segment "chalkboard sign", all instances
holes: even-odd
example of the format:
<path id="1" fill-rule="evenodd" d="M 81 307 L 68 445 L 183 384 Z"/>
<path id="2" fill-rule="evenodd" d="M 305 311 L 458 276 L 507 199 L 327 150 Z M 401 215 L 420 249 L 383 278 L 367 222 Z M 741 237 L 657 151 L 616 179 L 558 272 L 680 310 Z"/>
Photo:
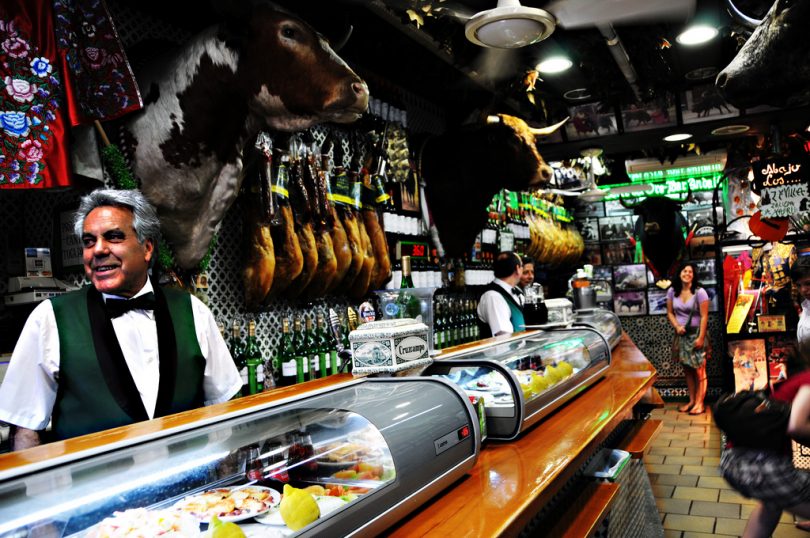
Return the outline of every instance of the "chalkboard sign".
<path id="1" fill-rule="evenodd" d="M 753 163 L 754 181 L 754 188 L 759 191 L 761 196 L 760 207 L 762 216 L 766 218 L 781 217 L 788 217 L 797 213 L 810 210 L 810 167 L 803 156 L 796 157 L 771 159 Z"/>

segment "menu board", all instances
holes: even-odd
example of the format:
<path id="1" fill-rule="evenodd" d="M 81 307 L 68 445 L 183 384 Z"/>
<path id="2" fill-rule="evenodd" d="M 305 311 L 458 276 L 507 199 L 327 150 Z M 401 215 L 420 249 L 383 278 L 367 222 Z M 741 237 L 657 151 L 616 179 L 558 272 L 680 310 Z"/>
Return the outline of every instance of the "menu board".
<path id="1" fill-rule="evenodd" d="M 783 217 L 788 217 L 802 211 L 808 210 L 810 195 L 810 178 L 805 158 L 801 156 L 784 158 L 770 159 L 752 164 L 754 175 L 754 185 L 760 192 L 761 199 L 760 206 L 762 216 L 766 218 Z"/>

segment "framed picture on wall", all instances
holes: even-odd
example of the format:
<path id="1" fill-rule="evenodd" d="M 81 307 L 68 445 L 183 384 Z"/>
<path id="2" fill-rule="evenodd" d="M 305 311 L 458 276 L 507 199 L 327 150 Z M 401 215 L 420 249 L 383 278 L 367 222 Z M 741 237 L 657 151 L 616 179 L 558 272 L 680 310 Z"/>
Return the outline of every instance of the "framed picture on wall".
<path id="1" fill-rule="evenodd" d="M 599 241 L 600 238 L 599 233 L 598 219 L 594 218 L 587 218 L 576 221 L 576 224 L 582 237 L 585 242 L 592 241 Z"/>
<path id="2" fill-rule="evenodd" d="M 693 262 L 697 273 L 695 276 L 698 282 L 703 285 L 712 285 L 716 284 L 715 263 L 715 258 L 707 258 L 709 259 L 696 260 Z"/>
<path id="3" fill-rule="evenodd" d="M 593 103 L 577 106 L 569 107 L 569 113 L 570 119 L 565 125 L 565 131 L 566 135 L 569 140 L 575 140 L 609 135 L 618 133 L 615 111 L 612 106 L 599 103 Z"/>
<path id="4" fill-rule="evenodd" d="M 598 243 L 585 243 L 585 245 L 582 258 L 584 263 L 590 264 L 595 266 L 603 263 L 603 259 L 601 245 Z"/>
<path id="5" fill-rule="evenodd" d="M 676 124 L 676 108 L 674 95 L 670 93 L 666 93 L 660 98 L 654 101 L 639 103 L 634 103 L 622 106 L 621 113 L 625 132 L 631 132 L 672 126 Z"/>
<path id="6" fill-rule="evenodd" d="M 620 316 L 639 316 L 647 314 L 647 309 L 646 292 L 642 290 L 638 291 L 618 291 L 614 292 L 614 312 Z"/>
<path id="7" fill-rule="evenodd" d="M 52 262 L 55 275 L 62 276 L 66 273 L 83 271 L 83 245 L 74 232 L 73 221 L 78 204 L 62 206 L 54 210 Z"/>
<path id="8" fill-rule="evenodd" d="M 589 202 L 577 201 L 574 210 L 574 215 L 579 218 L 588 218 L 605 217 L 605 206 L 603 201 L 595 202 Z"/>
<path id="9" fill-rule="evenodd" d="M 765 389 L 768 383 L 769 373 L 767 367 L 765 339 L 752 339 L 746 340 L 732 341 L 728 343 L 728 354 L 732 359 L 733 370 L 735 383 L 735 393 L 744 390 L 760 390 Z"/>
<path id="10" fill-rule="evenodd" d="M 601 240 L 605 241 L 612 240 L 627 240 L 628 234 L 632 235 L 634 228 L 634 217 L 630 215 L 599 218 L 599 232 Z"/>
<path id="11" fill-rule="evenodd" d="M 655 288 L 653 288 L 648 290 L 647 294 L 648 298 L 649 312 L 650 315 L 667 314 L 667 306 L 666 301 L 667 291 Z"/>
<path id="12" fill-rule="evenodd" d="M 596 280 L 603 280 L 612 281 L 613 277 L 613 267 L 606 265 L 602 265 L 593 267 L 593 278 Z"/>
<path id="13" fill-rule="evenodd" d="M 709 306 L 709 312 L 719 312 L 718 297 L 717 287 L 704 287 L 705 291 L 706 291 L 710 301 Z"/>
<path id="14" fill-rule="evenodd" d="M 633 209 L 630 209 L 623 206 L 619 200 L 612 200 L 603 202 L 605 209 L 606 214 L 611 216 L 624 215 L 633 215 Z"/>
<path id="15" fill-rule="evenodd" d="M 633 262 L 635 248 L 628 239 L 623 241 L 610 241 L 602 244 L 603 263 L 611 265 L 630 264 Z"/>
<path id="16" fill-rule="evenodd" d="M 631 265 L 619 265 L 614 268 L 614 281 L 616 290 L 620 290 L 643 289 L 647 287 L 648 283 L 646 266 L 642 264 L 633 264 Z"/>
<path id="17" fill-rule="evenodd" d="M 681 109 L 684 124 L 707 121 L 723 118 L 738 116 L 739 110 L 726 102 L 723 97 L 716 88 L 715 83 L 711 83 L 698 85 L 693 87 L 682 94 Z"/>

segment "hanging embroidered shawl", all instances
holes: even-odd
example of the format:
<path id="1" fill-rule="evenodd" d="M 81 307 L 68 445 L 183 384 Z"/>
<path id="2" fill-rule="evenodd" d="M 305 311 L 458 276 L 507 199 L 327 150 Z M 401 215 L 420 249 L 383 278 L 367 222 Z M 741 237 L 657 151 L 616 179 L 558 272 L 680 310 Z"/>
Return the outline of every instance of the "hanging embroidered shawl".
<path id="1" fill-rule="evenodd" d="M 98 119 L 111 119 L 142 107 L 141 99 L 106 7 L 101 0 L 0 0 L 0 127 L 2 138 L 0 149 L 0 188 L 43 188 L 66 187 L 72 185 L 67 134 L 70 126 Z"/>

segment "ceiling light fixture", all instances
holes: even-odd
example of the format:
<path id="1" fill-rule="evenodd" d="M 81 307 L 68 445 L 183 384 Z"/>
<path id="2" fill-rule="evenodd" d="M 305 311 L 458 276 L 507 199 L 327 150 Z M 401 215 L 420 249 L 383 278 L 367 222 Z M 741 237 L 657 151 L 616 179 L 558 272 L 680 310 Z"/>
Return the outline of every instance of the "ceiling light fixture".
<path id="1" fill-rule="evenodd" d="M 736 125 L 728 125 L 716 128 L 711 131 L 711 134 L 717 136 L 731 135 L 740 134 L 749 131 L 750 127 L 748 125 L 738 124 Z"/>
<path id="2" fill-rule="evenodd" d="M 574 64 L 571 60 L 563 56 L 552 56 L 538 63 L 536 67 L 537 71 L 543 74 L 556 74 L 567 70 Z"/>
<path id="3" fill-rule="evenodd" d="M 669 142 L 674 142 L 686 140 L 692 137 L 692 134 L 686 133 L 676 133 L 664 137 L 663 140 Z"/>
<path id="4" fill-rule="evenodd" d="M 541 9 L 521 6 L 519 0 L 499 0 L 496 8 L 480 12 L 473 16 L 465 25 L 465 34 L 468 40 L 480 46 L 496 48 L 517 48 L 536 43 L 548 37 L 554 30 L 556 26 L 556 21 L 553 15 Z"/>
<path id="5" fill-rule="evenodd" d="M 577 100 L 584 100 L 593 97 L 587 88 L 577 88 L 565 92 L 563 95 L 565 99 L 574 101 Z"/>
<path id="6" fill-rule="evenodd" d="M 715 77 L 719 71 L 717 67 L 713 66 L 708 66 L 695 69 L 688 72 L 684 75 L 686 79 L 691 80 L 702 80 Z"/>
<path id="7" fill-rule="evenodd" d="M 689 46 L 701 44 L 711 40 L 718 34 L 718 30 L 712 26 L 697 24 L 689 27 L 675 38 L 677 42 L 683 45 L 689 45 Z"/>

